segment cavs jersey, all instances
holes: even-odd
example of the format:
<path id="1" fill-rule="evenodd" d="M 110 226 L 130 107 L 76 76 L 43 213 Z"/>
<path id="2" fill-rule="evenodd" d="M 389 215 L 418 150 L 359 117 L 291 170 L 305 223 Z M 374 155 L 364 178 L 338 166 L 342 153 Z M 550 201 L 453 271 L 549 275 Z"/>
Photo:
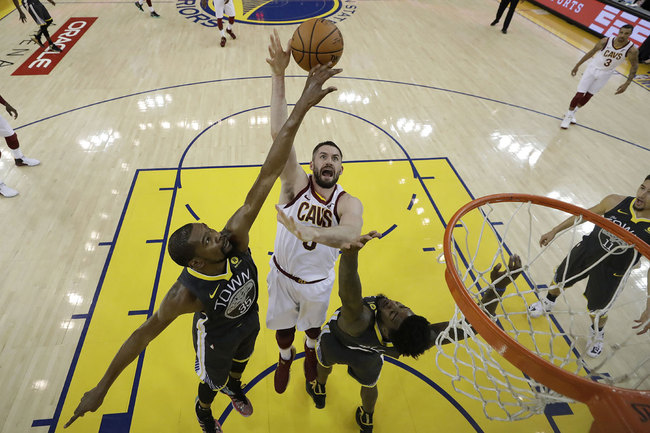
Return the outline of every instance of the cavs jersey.
<path id="1" fill-rule="evenodd" d="M 271 266 L 276 266 L 284 275 L 301 283 L 320 281 L 334 275 L 334 265 L 338 255 L 338 249 L 313 242 L 303 242 L 286 229 L 282 224 L 278 223 L 273 257 L 271 261 Z M 284 213 L 292 218 L 299 224 L 328 228 L 340 225 L 337 213 L 337 203 L 341 196 L 345 193 L 340 185 L 336 185 L 334 191 L 329 200 L 325 200 L 314 190 L 312 176 L 309 176 L 308 186 L 303 189 L 293 200 L 285 205 L 283 209 Z"/>
<path id="2" fill-rule="evenodd" d="M 342 331 L 338 325 L 338 319 L 340 312 L 340 308 L 336 311 L 330 320 L 325 326 L 322 331 L 323 334 L 330 332 L 343 345 L 351 349 L 367 352 L 390 356 L 394 358 L 399 358 L 400 354 L 390 341 L 385 340 L 380 332 L 377 322 L 378 307 L 376 297 L 365 297 L 363 300 L 364 305 L 368 306 L 374 313 L 374 320 L 361 335 L 354 337 Z"/>
<path id="3" fill-rule="evenodd" d="M 590 67 L 596 69 L 603 71 L 614 71 L 619 65 L 625 61 L 629 49 L 633 46 L 633 42 L 629 40 L 626 45 L 616 50 L 613 45 L 615 38 L 610 37 L 607 41 L 606 46 L 601 50 L 596 53 L 590 63 Z"/>
<path id="4" fill-rule="evenodd" d="M 178 280 L 192 292 L 202 303 L 204 307 L 204 311 L 195 313 L 194 321 L 207 318 L 203 325 L 207 333 L 211 335 L 224 334 L 245 322 L 252 313 L 257 313 L 258 309 L 257 301 L 258 297 L 258 279 L 257 268 L 253 261 L 250 250 L 243 253 L 237 253 L 226 260 L 226 272 L 220 275 L 212 276 L 201 274 L 190 268 L 184 268 Z"/>
<path id="5" fill-rule="evenodd" d="M 594 230 L 587 236 L 583 237 L 583 242 L 600 257 L 605 253 L 612 253 L 606 260 L 607 265 L 611 266 L 623 272 L 633 262 L 639 262 L 640 254 L 634 260 L 634 248 L 617 249 L 616 247 L 629 245 L 627 243 L 600 227 L 596 226 Z M 638 218 L 633 207 L 635 197 L 627 197 L 613 209 L 605 213 L 604 217 L 638 237 L 646 243 L 650 244 L 650 219 Z"/>

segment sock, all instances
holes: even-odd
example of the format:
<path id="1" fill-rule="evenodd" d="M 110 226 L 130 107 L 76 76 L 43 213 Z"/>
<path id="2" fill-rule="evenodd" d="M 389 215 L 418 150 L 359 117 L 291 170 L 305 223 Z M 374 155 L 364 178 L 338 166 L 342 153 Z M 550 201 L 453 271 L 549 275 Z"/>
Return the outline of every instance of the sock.
<path id="1" fill-rule="evenodd" d="M 24 158 L 24 156 L 20 149 L 11 149 L 12 154 L 15 160 L 16 159 L 20 159 Z"/>
<path id="2" fill-rule="evenodd" d="M 549 301 L 554 302 L 555 302 L 559 295 L 557 296 L 552 295 L 551 293 L 547 293 L 547 295 L 546 297 Z"/>
<path id="3" fill-rule="evenodd" d="M 308 348 L 313 349 L 315 348 L 316 344 L 316 340 L 312 339 L 313 338 L 306 337 L 305 340 L 305 344 Z"/>
<path id="4" fill-rule="evenodd" d="M 153 7 L 151 6 L 148 7 L 150 12 L 154 12 L 155 11 Z"/>
<path id="5" fill-rule="evenodd" d="M 291 347 L 290 347 L 286 349 L 284 349 L 280 348 L 280 354 L 282 358 L 282 359 L 287 360 L 291 359 L 291 353 L 292 355 Z"/>

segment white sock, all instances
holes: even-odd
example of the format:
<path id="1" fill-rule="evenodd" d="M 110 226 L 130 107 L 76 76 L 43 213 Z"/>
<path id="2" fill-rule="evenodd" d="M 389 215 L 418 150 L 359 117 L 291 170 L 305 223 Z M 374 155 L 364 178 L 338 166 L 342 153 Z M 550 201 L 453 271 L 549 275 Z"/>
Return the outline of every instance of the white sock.
<path id="1" fill-rule="evenodd" d="M 293 346 L 290 347 L 286 349 L 284 349 L 280 348 L 280 354 L 282 358 L 282 359 L 287 360 L 291 359 L 292 351 L 291 349 Z"/>
<path id="2" fill-rule="evenodd" d="M 220 29 L 221 36 L 224 37 L 225 37 L 225 31 L 223 28 L 221 31 Z"/>
<path id="3" fill-rule="evenodd" d="M 308 348 L 313 349 L 315 348 L 316 344 L 316 340 L 306 336 L 305 339 L 305 344 Z"/>
<path id="4" fill-rule="evenodd" d="M 25 157 L 19 148 L 17 149 L 11 149 L 12 154 L 15 160 L 16 159 L 21 159 Z"/>
<path id="5" fill-rule="evenodd" d="M 232 30 L 232 26 L 229 22 L 227 25 L 227 29 L 230 30 Z"/>
<path id="6" fill-rule="evenodd" d="M 138 3 L 141 5 L 143 5 L 143 0 L 138 0 Z"/>
<path id="7" fill-rule="evenodd" d="M 151 5 L 149 8 L 150 12 L 154 12 L 155 11 L 153 7 Z"/>

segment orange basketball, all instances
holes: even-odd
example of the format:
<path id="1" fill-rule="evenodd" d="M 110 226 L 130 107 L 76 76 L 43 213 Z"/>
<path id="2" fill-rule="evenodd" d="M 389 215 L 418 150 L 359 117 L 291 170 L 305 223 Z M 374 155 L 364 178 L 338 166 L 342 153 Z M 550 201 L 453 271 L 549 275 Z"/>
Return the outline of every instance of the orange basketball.
<path id="1" fill-rule="evenodd" d="M 291 44 L 293 58 L 302 69 L 308 71 L 313 67 L 319 64 L 325 64 L 331 61 L 333 66 L 338 62 L 343 52 L 344 43 L 341 33 L 333 22 L 323 19 L 314 18 L 302 23 L 294 32 Z"/>

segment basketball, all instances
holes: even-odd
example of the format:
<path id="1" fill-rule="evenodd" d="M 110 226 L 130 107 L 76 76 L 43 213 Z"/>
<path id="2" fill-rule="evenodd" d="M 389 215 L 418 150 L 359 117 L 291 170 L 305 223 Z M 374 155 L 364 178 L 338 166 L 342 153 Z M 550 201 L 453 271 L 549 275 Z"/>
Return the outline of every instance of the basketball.
<path id="1" fill-rule="evenodd" d="M 325 64 L 332 61 L 332 67 L 338 62 L 343 52 L 344 43 L 341 33 L 335 24 L 327 20 L 314 18 L 302 23 L 294 32 L 291 44 L 292 55 L 297 64 L 303 69 L 307 71 L 319 64 Z"/>

